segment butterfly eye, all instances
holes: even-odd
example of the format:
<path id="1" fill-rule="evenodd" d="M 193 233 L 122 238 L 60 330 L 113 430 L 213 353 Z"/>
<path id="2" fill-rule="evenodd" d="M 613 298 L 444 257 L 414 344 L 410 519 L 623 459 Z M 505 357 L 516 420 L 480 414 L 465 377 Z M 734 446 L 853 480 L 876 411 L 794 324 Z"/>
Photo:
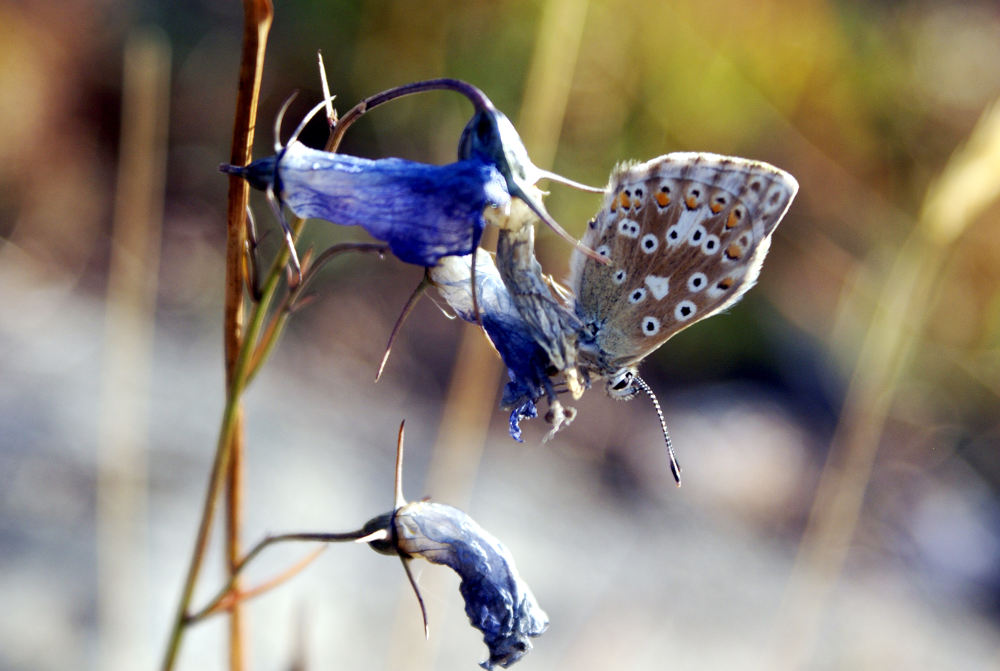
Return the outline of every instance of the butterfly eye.
<path id="1" fill-rule="evenodd" d="M 610 388 L 616 391 L 620 391 L 626 388 L 630 385 L 632 376 L 630 372 L 626 372 L 621 378 L 616 381 L 612 379 L 611 383 Z"/>
<path id="2" fill-rule="evenodd" d="M 628 369 L 618 372 L 611 376 L 607 382 L 606 389 L 607 393 L 613 398 L 617 400 L 628 400 L 634 397 L 638 392 L 638 388 L 634 385 L 635 375 L 631 369 Z"/>

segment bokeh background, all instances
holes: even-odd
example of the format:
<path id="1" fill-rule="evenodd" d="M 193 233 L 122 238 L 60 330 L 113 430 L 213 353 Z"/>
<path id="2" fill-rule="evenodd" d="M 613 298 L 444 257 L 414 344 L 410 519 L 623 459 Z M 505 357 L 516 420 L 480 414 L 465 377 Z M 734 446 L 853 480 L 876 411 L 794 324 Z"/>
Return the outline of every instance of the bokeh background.
<path id="1" fill-rule="evenodd" d="M 1000 11 L 994 2 L 489 1 L 299 1 L 278 2 L 265 68 L 256 155 L 271 153 L 271 119 L 292 90 L 302 91 L 288 118 L 295 119 L 320 96 L 315 52 L 321 48 L 339 109 L 389 86 L 442 75 L 477 84 L 515 121 L 536 163 L 581 181 L 602 185 L 615 162 L 682 150 L 711 151 L 770 161 L 797 176 L 802 190 L 777 233 L 759 284 L 735 309 L 683 332 L 643 364 L 643 374 L 660 396 L 686 476 L 683 489 L 673 487 L 653 410 L 646 401 L 617 404 L 594 389 L 580 403 L 578 420 L 548 444 L 540 421 L 526 423 L 526 445 L 507 437 L 500 364 L 480 335 L 423 300 L 402 332 L 382 382 L 372 382 L 387 335 L 422 271 L 391 259 L 343 258 L 328 269 L 247 397 L 246 543 L 274 531 L 349 530 L 390 508 L 396 425 L 407 418 L 406 492 L 460 505 L 508 545 L 553 623 L 518 669 L 982 669 L 1000 666 L 1000 226 Z M 242 19 L 239 2 L 32 1 L 0 3 L 0 630 L 1 669 L 138 669 L 159 664 L 194 537 L 223 402 L 222 313 L 226 181 L 215 168 L 229 156 Z M 355 546 L 334 546 L 296 579 L 246 606 L 251 668 L 468 669 L 486 656 L 478 633 L 467 626 L 453 574 L 437 566 L 420 570 L 432 626 L 428 643 L 399 563 Z M 454 93 L 428 93 L 376 110 L 351 128 L 343 152 L 449 163 L 471 107 Z M 219 617 L 189 631 L 179 661 L 182 669 L 225 669 L 225 621 Z M 555 185 L 546 203 L 557 220 L 578 236 L 600 199 Z M 571 249 L 546 230 L 538 233 L 545 270 L 564 277 Z M 307 551 L 287 546 L 263 556 L 248 580 L 263 581 Z M 306 245 L 365 239 L 363 232 L 316 222 L 306 228 Z M 195 598 L 201 604 L 222 584 L 222 555 L 214 551 Z M 277 247 L 273 220 L 262 199 L 253 199 L 267 256 Z M 316 123 L 303 138 L 319 146 L 326 130 Z M 151 150 L 135 152 L 136 138 L 152 137 Z"/>

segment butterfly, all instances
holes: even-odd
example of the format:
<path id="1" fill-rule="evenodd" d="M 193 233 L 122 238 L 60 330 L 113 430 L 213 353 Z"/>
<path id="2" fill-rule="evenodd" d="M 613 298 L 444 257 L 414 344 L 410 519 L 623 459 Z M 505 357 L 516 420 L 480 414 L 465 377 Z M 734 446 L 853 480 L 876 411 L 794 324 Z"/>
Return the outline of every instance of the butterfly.
<path id="1" fill-rule="evenodd" d="M 583 324 L 578 344 L 583 366 L 607 380 L 612 395 L 632 395 L 636 365 L 678 332 L 735 304 L 756 282 L 774 232 L 798 191 L 798 183 L 789 173 L 765 163 L 707 153 L 672 153 L 641 164 L 624 164 L 613 171 L 601 211 L 590 221 L 582 241 L 611 262 L 605 266 L 576 253 L 572 255 L 569 285 L 574 295 L 573 310 Z"/>
<path id="2" fill-rule="evenodd" d="M 550 289 L 533 255 L 533 229 L 524 213 L 510 215 L 502 225 L 496 264 L 517 308 L 537 343 L 549 354 L 548 377 L 562 376 L 569 391 L 577 398 L 593 378 L 606 379 L 606 390 L 612 398 L 626 400 L 645 390 L 659 413 L 675 479 L 680 483 L 680 472 L 659 407 L 652 391 L 638 374 L 637 365 L 676 333 L 735 304 L 755 284 L 775 230 L 798 191 L 798 182 L 788 173 L 766 163 L 708 153 L 671 153 L 643 163 L 621 163 L 611 174 L 600 211 L 589 221 L 581 246 L 595 250 L 603 264 L 575 250 L 571 258 L 568 297 L 560 300 Z M 553 432 L 573 419 L 573 413 L 557 403 L 553 385 L 547 387 Z"/>

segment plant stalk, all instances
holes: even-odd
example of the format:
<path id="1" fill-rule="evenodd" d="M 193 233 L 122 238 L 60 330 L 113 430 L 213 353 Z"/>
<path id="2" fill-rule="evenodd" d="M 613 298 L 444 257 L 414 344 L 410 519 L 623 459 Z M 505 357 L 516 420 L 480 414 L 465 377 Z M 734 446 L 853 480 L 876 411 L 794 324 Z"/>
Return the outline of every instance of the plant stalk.
<path id="1" fill-rule="evenodd" d="M 224 341 L 227 398 L 213 465 L 194 548 L 162 666 L 165 671 L 174 668 L 185 628 L 187 613 L 208 545 L 215 506 L 224 482 L 228 480 L 226 552 L 231 576 L 238 564 L 241 493 L 241 478 L 243 446 L 242 413 L 240 398 L 245 381 L 249 347 L 256 337 L 250 330 L 244 333 L 244 303 L 246 227 L 246 210 L 248 202 L 248 185 L 241 178 L 231 177 L 228 194 L 224 322 Z M 273 18 L 273 8 L 270 0 L 244 0 L 244 32 L 230 162 L 237 165 L 249 164 L 267 38 Z M 231 613 L 230 646 L 231 669 L 237 670 L 243 667 L 243 632 L 240 608 L 235 606 Z M 254 308 L 258 331 L 264 300 Z"/>

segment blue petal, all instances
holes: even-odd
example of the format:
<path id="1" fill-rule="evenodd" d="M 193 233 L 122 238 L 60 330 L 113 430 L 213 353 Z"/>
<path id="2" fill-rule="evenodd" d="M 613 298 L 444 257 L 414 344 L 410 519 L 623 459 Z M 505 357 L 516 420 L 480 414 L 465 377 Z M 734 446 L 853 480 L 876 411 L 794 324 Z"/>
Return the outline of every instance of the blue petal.
<path id="1" fill-rule="evenodd" d="M 534 400 L 527 398 L 522 404 L 511 411 L 509 422 L 509 431 L 512 438 L 518 442 L 523 442 L 522 437 L 522 432 L 520 428 L 520 421 L 523 419 L 531 419 L 536 418 L 538 414 L 536 405 Z M 504 391 L 506 396 L 507 390 Z"/>
<path id="2" fill-rule="evenodd" d="M 507 368 L 509 380 L 504 390 L 502 407 L 512 408 L 510 434 L 516 440 L 521 441 L 519 420 L 538 416 L 534 405 L 543 395 L 549 383 L 546 371 L 549 356 L 536 340 L 529 326 L 521 316 L 491 257 L 486 253 L 477 253 L 476 272 L 476 295 L 483 327 Z M 471 256 L 453 257 L 442 259 L 438 265 L 430 269 L 430 276 L 441 295 L 458 316 L 470 323 L 476 322 L 472 301 L 471 280 Z"/>
<path id="3" fill-rule="evenodd" d="M 413 502 L 398 509 L 395 516 L 395 526 L 398 548 L 401 552 L 452 568 L 461 577 L 460 592 L 465 600 L 467 617 L 483 634 L 491 656 L 481 664 L 487 670 L 499 665 L 505 668 L 516 662 L 531 649 L 530 637 L 538 637 L 548 627 L 548 616 L 539 606 L 529 587 L 519 576 L 512 555 L 506 547 L 462 511 L 448 505 L 431 502 Z"/>
<path id="4" fill-rule="evenodd" d="M 477 246 L 485 224 L 482 211 L 487 207 L 504 207 L 509 201 L 505 179 L 495 167 L 477 158 L 463 160 L 444 166 L 431 165 L 393 158 L 374 160 L 311 149 L 297 141 L 290 143 L 280 155 L 275 176 L 275 157 L 263 158 L 238 172 L 258 189 L 274 183 L 282 201 L 299 217 L 323 219 L 337 224 L 361 226 L 375 238 L 385 241 L 400 260 L 422 266 L 431 266 L 444 256 L 469 254 Z"/>

